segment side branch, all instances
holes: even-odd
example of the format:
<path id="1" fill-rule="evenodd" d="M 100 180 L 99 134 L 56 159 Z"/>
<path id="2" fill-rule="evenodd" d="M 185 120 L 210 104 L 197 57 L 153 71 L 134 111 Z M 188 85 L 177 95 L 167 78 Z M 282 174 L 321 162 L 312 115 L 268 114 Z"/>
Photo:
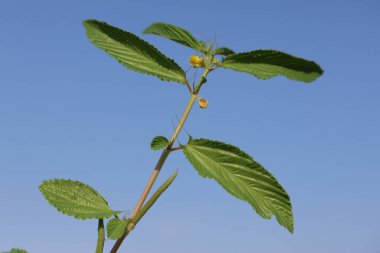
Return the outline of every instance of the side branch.
<path id="1" fill-rule="evenodd" d="M 193 93 L 192 89 L 187 79 L 185 79 L 185 83 L 191 95 Z"/>
<path id="2" fill-rule="evenodd" d="M 175 147 L 170 149 L 170 151 L 174 151 L 181 150 L 184 148 L 182 147 L 178 146 L 180 147 Z"/>

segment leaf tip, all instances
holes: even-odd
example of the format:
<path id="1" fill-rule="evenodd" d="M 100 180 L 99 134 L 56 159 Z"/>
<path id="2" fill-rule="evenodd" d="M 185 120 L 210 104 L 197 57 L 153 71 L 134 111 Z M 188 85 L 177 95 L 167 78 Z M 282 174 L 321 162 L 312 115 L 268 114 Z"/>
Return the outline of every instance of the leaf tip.
<path id="1" fill-rule="evenodd" d="M 88 27 L 91 25 L 96 24 L 94 23 L 99 23 L 100 21 L 93 19 L 87 19 L 82 21 L 82 25 L 87 28 Z"/>

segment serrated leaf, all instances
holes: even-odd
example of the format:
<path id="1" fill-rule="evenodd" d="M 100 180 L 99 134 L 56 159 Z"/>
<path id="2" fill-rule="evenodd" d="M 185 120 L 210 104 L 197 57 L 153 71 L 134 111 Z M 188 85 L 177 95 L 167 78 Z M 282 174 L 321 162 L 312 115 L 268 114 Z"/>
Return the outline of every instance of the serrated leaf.
<path id="1" fill-rule="evenodd" d="M 121 212 L 122 211 L 115 211 L 109 208 L 105 199 L 95 190 L 91 187 L 81 182 L 77 181 L 62 179 L 45 180 L 39 187 L 39 189 L 49 203 L 59 211 L 67 215 L 72 216 L 78 219 L 99 219 L 106 218 Z"/>
<path id="2" fill-rule="evenodd" d="M 165 148 L 169 145 L 169 141 L 166 137 L 162 136 L 157 136 L 155 137 L 154 137 L 151 143 L 151 149 L 155 150 L 159 150 Z"/>
<path id="3" fill-rule="evenodd" d="M 155 23 L 154 23 L 148 27 L 142 32 L 145 34 L 153 34 L 158 35 L 164 37 L 181 44 L 194 49 L 201 52 L 204 46 L 204 42 L 198 41 L 191 33 L 184 29 L 177 26 L 165 23 L 159 22 Z"/>
<path id="4" fill-rule="evenodd" d="M 174 81 L 180 83 L 185 83 L 185 74 L 181 67 L 175 62 L 167 57 L 157 49 L 148 43 L 132 33 L 123 30 L 100 21 L 94 20 L 87 20 L 82 23 L 85 26 L 87 35 L 89 39 L 94 45 L 103 50 L 108 54 L 116 59 L 127 68 L 142 73 L 156 76 L 165 81 Z"/>
<path id="5" fill-rule="evenodd" d="M 1 252 L 4 253 L 27 253 L 27 251 L 25 250 L 20 249 L 16 248 L 12 248 L 10 251 L 6 252 Z"/>
<path id="6" fill-rule="evenodd" d="M 233 50 L 226 47 L 221 47 L 216 49 L 215 50 L 215 55 L 221 55 L 226 56 L 231 55 L 236 53 Z"/>
<path id="7" fill-rule="evenodd" d="M 221 142 L 205 139 L 190 139 L 188 143 L 183 150 L 186 157 L 192 164 L 201 176 L 214 179 L 228 192 L 234 196 L 249 203 L 259 215 L 266 219 L 270 218 L 274 215 L 279 223 L 293 233 L 293 218 L 291 205 L 289 196 L 286 192 L 274 177 L 251 157 L 238 148 Z"/>
<path id="8" fill-rule="evenodd" d="M 312 61 L 296 57 L 283 52 L 272 50 L 258 50 L 249 52 L 235 54 L 225 57 L 220 67 L 231 69 L 236 71 L 249 73 L 261 79 L 268 79 L 280 75 L 285 76 L 289 79 L 304 82 L 311 82 L 318 78 L 323 72 L 319 65 Z"/>
<path id="9" fill-rule="evenodd" d="M 109 239 L 116 240 L 123 236 L 125 230 L 128 225 L 129 222 L 126 220 L 115 217 L 110 220 L 109 221 L 107 224 L 107 235 Z"/>

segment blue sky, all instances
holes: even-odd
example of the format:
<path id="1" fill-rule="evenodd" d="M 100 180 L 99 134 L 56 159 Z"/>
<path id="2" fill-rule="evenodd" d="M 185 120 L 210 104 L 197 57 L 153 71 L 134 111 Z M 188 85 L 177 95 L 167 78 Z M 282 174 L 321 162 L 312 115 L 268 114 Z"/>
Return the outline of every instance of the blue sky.
<path id="1" fill-rule="evenodd" d="M 380 86 L 379 68 L 380 46 L 380 3 L 376 1 L 176 1 L 172 0 L 150 1 L 144 0 L 118 1 L 3 1 L 0 5 L 0 197 L 1 208 L 0 251 L 16 247 L 28 249 L 30 253 L 94 252 L 96 233 L 96 221 L 78 221 L 57 212 L 45 202 L 37 188 L 42 180 L 53 178 L 71 178 L 90 184 L 105 196 L 113 209 L 133 209 L 160 153 L 149 150 L 149 143 L 156 134 L 169 136 L 186 103 L 188 95 L 186 87 L 129 71 L 88 42 L 81 23 L 86 18 L 96 18 L 140 35 L 145 26 L 157 21 L 172 23 L 188 29 L 199 39 L 208 40 L 216 39 L 219 46 L 228 46 L 239 52 L 257 49 L 277 49 L 318 62 L 326 73 L 313 84 L 294 83 L 282 77 L 261 81 L 249 75 L 226 70 L 213 71 L 201 93 L 209 102 L 209 108 L 204 111 L 195 106 L 184 129 L 194 136 L 220 140 L 241 147 L 274 174 L 290 195 L 294 209 L 295 231 L 292 236 L 273 220 L 263 220 L 247 204 L 228 195 L 214 182 L 200 177 L 179 151 L 170 156 L 158 180 L 162 183 L 176 168 L 180 172 L 175 182 L 129 237 L 120 252 L 151 253 L 233 252 L 290 253 L 350 252 L 380 253 L 379 233 L 380 191 Z M 144 35 L 143 37 L 186 69 L 192 50 L 158 37 Z"/>

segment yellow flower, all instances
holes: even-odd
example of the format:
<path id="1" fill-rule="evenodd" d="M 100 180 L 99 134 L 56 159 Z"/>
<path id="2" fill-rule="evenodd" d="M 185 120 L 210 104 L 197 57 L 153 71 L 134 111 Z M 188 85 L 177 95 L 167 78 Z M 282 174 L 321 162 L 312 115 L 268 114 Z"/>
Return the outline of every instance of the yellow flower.
<path id="1" fill-rule="evenodd" d="M 203 58 L 200 57 L 196 55 L 193 55 L 190 57 L 190 61 L 189 61 L 191 65 L 195 68 L 199 68 L 204 67 L 204 62 Z"/>
<path id="2" fill-rule="evenodd" d="M 208 105 L 208 101 L 206 99 L 199 97 L 198 98 L 198 102 L 200 107 L 203 109 L 207 108 Z"/>

